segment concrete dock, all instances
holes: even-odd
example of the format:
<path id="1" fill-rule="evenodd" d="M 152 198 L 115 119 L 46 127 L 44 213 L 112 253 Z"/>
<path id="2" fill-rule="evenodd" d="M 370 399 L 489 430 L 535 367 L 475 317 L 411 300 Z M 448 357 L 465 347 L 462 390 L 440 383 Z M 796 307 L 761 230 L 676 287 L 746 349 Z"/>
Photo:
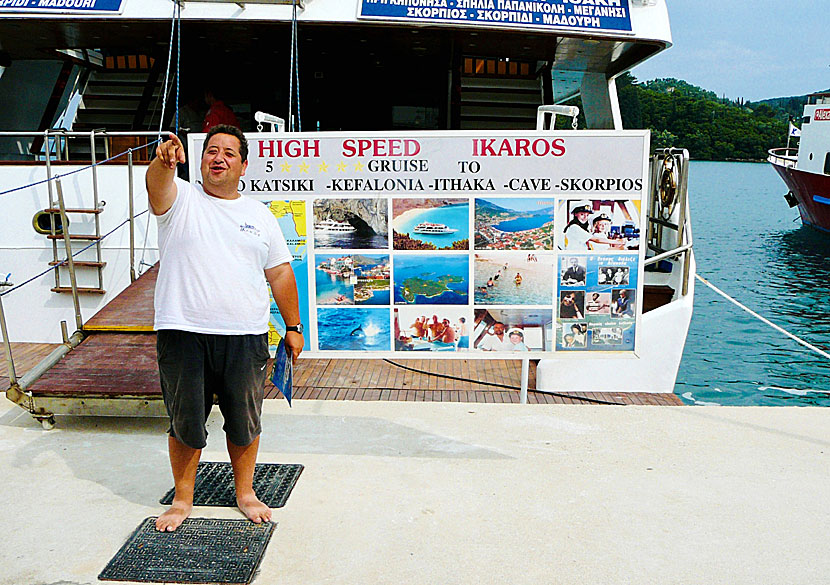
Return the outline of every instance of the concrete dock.
<path id="1" fill-rule="evenodd" d="M 816 408 L 601 406 L 329 401 L 297 401 L 290 411 L 284 401 L 266 401 L 260 462 L 301 463 L 306 467 L 285 507 L 273 512 L 278 526 L 254 583 L 270 585 L 349 584 L 731 584 L 830 584 L 830 557 L 821 551 L 830 523 L 830 411 Z M 4 494 L 0 508 L 0 584 L 90 584 L 142 520 L 164 510 L 156 501 L 173 485 L 166 454 L 164 420 L 59 416 L 57 428 L 46 432 L 22 409 L 0 399 L 0 473 Z M 227 461 L 220 417 L 216 412 L 208 423 L 211 435 L 202 460 Z M 194 517 L 241 518 L 237 509 L 196 508 Z"/>

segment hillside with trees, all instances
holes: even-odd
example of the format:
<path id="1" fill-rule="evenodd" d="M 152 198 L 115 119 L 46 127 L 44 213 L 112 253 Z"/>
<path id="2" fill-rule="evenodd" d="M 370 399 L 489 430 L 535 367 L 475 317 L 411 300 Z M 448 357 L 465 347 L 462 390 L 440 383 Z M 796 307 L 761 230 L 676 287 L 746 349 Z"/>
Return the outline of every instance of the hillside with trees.
<path id="1" fill-rule="evenodd" d="M 806 96 L 770 99 L 757 102 L 719 98 L 715 93 L 676 79 L 658 79 L 640 83 L 629 73 L 616 79 L 623 125 L 627 129 L 652 129 L 652 148 L 679 147 L 688 149 L 693 159 L 714 160 L 764 160 L 769 149 L 785 146 L 786 142 L 789 118 L 800 119 Z"/>

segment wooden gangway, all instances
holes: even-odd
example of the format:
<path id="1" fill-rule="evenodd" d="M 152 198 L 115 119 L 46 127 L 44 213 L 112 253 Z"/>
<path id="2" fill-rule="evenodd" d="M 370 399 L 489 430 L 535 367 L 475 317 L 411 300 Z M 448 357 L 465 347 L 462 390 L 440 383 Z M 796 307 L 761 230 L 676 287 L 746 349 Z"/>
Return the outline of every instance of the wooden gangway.
<path id="1" fill-rule="evenodd" d="M 164 415 L 155 352 L 156 335 L 153 330 L 153 295 L 158 271 L 157 266 L 150 269 L 85 323 L 85 339 L 29 388 L 34 402 L 50 412 L 70 414 Z M 301 358 L 295 370 L 294 398 L 309 400 L 377 400 L 518 403 L 522 360 L 447 360 L 393 360 L 323 359 Z M 625 392 L 603 393 L 579 392 L 557 394 L 535 391 L 535 364 L 531 362 L 529 381 L 528 403 L 582 404 L 597 401 L 616 404 L 683 405 L 675 394 Z M 279 398 L 279 392 L 268 381 L 266 389 L 266 398 Z"/>

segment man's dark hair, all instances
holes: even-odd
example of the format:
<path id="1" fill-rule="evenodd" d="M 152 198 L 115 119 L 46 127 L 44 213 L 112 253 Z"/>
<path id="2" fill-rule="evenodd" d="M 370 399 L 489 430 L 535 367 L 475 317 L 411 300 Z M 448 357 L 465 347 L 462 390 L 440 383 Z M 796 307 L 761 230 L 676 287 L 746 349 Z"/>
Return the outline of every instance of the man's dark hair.
<path id="1" fill-rule="evenodd" d="M 203 156 L 210 138 L 217 134 L 227 134 L 236 137 L 240 143 L 240 153 L 243 164 L 247 160 L 248 154 L 248 143 L 242 131 L 238 128 L 234 126 L 224 124 L 220 124 L 212 127 L 208 132 L 203 143 L 202 154 Z"/>

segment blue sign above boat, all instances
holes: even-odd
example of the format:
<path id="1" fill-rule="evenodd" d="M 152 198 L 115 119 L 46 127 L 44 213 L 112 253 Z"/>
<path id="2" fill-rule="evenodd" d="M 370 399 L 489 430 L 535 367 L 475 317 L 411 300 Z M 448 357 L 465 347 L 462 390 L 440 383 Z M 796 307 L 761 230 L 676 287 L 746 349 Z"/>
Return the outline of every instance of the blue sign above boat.
<path id="1" fill-rule="evenodd" d="M 361 0 L 358 11 L 359 18 L 431 23 L 459 23 L 495 27 L 533 27 L 549 29 L 566 28 L 566 29 L 615 32 L 631 32 L 631 25 L 628 0 L 405 0 Z"/>
<path id="2" fill-rule="evenodd" d="M 125 0 L 0 0 L 0 12 L 48 12 L 61 13 L 65 12 L 84 13 L 119 13 Z"/>

